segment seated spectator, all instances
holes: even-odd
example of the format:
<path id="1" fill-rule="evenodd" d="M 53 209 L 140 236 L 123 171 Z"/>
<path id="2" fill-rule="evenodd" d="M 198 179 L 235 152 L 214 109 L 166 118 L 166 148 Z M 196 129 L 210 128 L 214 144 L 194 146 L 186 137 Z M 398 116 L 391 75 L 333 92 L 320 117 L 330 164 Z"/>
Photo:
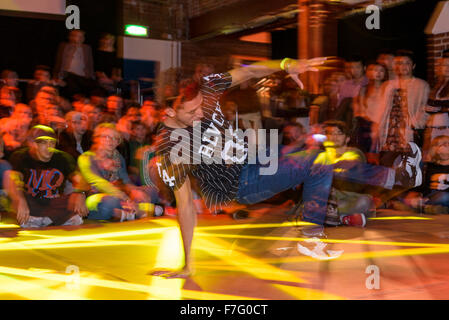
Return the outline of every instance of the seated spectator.
<path id="1" fill-rule="evenodd" d="M 14 110 L 10 117 L 1 119 L 0 122 L 0 130 L 3 134 L 4 147 L 5 159 L 9 159 L 10 155 L 15 151 L 20 148 L 26 146 L 26 141 L 27 135 L 32 119 L 32 115 L 31 108 L 25 104 L 19 103 L 14 108 Z"/>
<path id="2" fill-rule="evenodd" d="M 72 104 L 72 109 L 75 111 L 79 112 L 83 112 L 84 106 L 88 104 L 89 104 L 89 99 L 85 96 L 81 94 L 76 94 L 73 99 Z"/>
<path id="3" fill-rule="evenodd" d="M 132 105 L 134 106 L 129 107 L 125 115 L 121 118 L 120 119 L 117 124 L 117 129 L 125 140 L 129 141 L 131 133 L 131 126 L 133 122 L 141 122 L 140 106 L 135 105 L 137 106 Z"/>
<path id="4" fill-rule="evenodd" d="M 100 106 L 103 110 L 106 103 L 106 99 L 107 97 L 105 93 L 100 89 L 99 89 L 92 90 L 92 91 L 89 99 L 90 103 L 96 106 Z"/>
<path id="5" fill-rule="evenodd" d="M 134 184 L 140 186 L 145 183 L 141 180 L 141 176 L 140 174 L 144 168 L 143 167 L 143 155 L 146 150 L 151 148 L 147 134 L 148 130 L 145 125 L 141 122 L 133 122 L 131 126 L 131 133 L 129 143 L 128 142 L 129 147 L 130 163 L 128 169 L 129 169 L 130 177 Z M 154 151 L 151 155 L 147 155 L 147 159 L 150 160 L 154 155 Z"/>
<path id="6" fill-rule="evenodd" d="M 284 127 L 282 133 L 283 135 L 281 147 L 280 154 L 283 155 L 294 153 L 302 150 L 305 148 L 306 140 L 306 132 L 304 128 L 301 124 L 297 123 L 287 123 Z"/>
<path id="7" fill-rule="evenodd" d="M 87 116 L 79 112 L 75 111 L 72 111 L 66 114 L 65 118 L 67 125 L 66 130 L 62 131 L 59 136 L 58 143 L 58 149 L 66 152 L 72 156 L 76 161 L 80 155 L 90 149 L 92 144 L 92 132 L 87 130 Z"/>
<path id="8" fill-rule="evenodd" d="M 153 135 L 155 135 L 160 124 L 160 114 L 157 108 L 156 107 L 156 103 L 150 100 L 146 100 L 140 110 L 142 121 L 144 123 L 148 130 L 148 135 L 150 135 L 150 139 Z"/>
<path id="9" fill-rule="evenodd" d="M 7 192 L 11 199 L 18 223 L 24 228 L 44 227 L 50 225 L 79 225 L 83 223 L 82 217 L 88 213 L 85 203 L 85 196 L 76 189 L 80 183 L 81 179 L 76 170 L 76 164 L 73 158 L 66 153 L 55 149 L 56 143 L 56 135 L 53 129 L 39 125 L 31 128 L 28 137 L 28 147 L 17 151 L 10 157 L 10 162 L 14 171 L 7 176 Z M 70 180 L 76 191 L 70 194 L 64 194 L 66 184 Z"/>
<path id="10" fill-rule="evenodd" d="M 51 74 L 51 70 L 49 66 L 43 65 L 38 65 L 35 69 L 33 79 L 27 83 L 26 92 L 26 98 L 27 104 L 34 99 L 37 93 L 42 87 L 47 86 L 58 88 L 64 84 L 60 81 L 53 80 Z"/>
<path id="11" fill-rule="evenodd" d="M 16 99 L 13 88 L 5 85 L 0 88 L 0 118 L 10 117 L 16 103 Z"/>
<path id="12" fill-rule="evenodd" d="M 58 136 L 66 127 L 66 123 L 64 118 L 62 118 L 60 109 L 59 109 L 58 105 L 51 103 L 47 103 L 44 105 L 40 106 L 36 116 L 32 121 L 31 126 L 38 125 L 42 125 L 51 127 L 55 131 Z"/>
<path id="13" fill-rule="evenodd" d="M 100 106 L 98 106 L 90 104 L 86 104 L 83 108 L 82 113 L 86 115 L 88 120 L 88 130 L 89 130 L 93 131 L 96 127 L 98 125 L 102 122 L 102 110 Z"/>
<path id="14" fill-rule="evenodd" d="M 430 161 L 424 163 L 423 174 L 423 184 L 414 191 L 410 192 L 405 198 L 405 203 L 415 209 L 422 210 L 426 213 L 449 213 L 449 136 L 443 135 L 437 137 L 432 141 L 429 152 L 430 156 Z"/>
<path id="15" fill-rule="evenodd" d="M 33 117 L 32 109 L 27 105 L 22 103 L 20 103 L 15 105 L 13 113 L 11 114 L 11 118 L 19 119 L 30 125 Z"/>
<path id="16" fill-rule="evenodd" d="M 326 219 L 326 223 L 332 225 L 346 224 L 348 225 L 365 226 L 366 222 L 366 216 L 373 215 L 374 203 L 370 195 L 360 193 L 361 189 L 352 183 L 348 183 L 335 177 L 329 198 L 328 211 Z M 348 170 L 358 162 L 367 162 L 362 152 L 355 148 L 348 147 L 348 143 L 350 139 L 349 134 L 345 123 L 338 121 L 328 121 L 323 124 L 327 140 L 324 144 L 326 161 L 331 164 L 334 164 L 334 171 L 339 172 Z"/>
<path id="17" fill-rule="evenodd" d="M 123 99 L 118 95 L 112 95 L 107 98 L 106 103 L 106 112 L 104 112 L 103 117 L 103 122 L 116 123 L 117 123 L 122 116 L 123 104 Z"/>
<path id="18" fill-rule="evenodd" d="M 7 177 L 11 172 L 11 166 L 7 161 L 2 159 L 4 155 L 3 148 L 3 138 L 0 133 L 0 185 L 0 189 L 2 189 L 2 192 L 0 192 L 0 221 L 2 217 L 1 212 L 5 212 L 10 210 L 9 205 L 9 200 L 7 196 L 6 190 L 6 182 Z"/>
<path id="19" fill-rule="evenodd" d="M 26 141 L 27 133 L 29 128 L 29 124 L 26 120 L 10 117 L 8 118 L 3 118 L 0 122 L 1 132 L 3 136 L 4 150 L 4 155 L 6 159 L 9 159 L 10 155 L 19 149 L 26 145 Z"/>
<path id="20" fill-rule="evenodd" d="M 119 221 L 132 220 L 145 217 L 147 213 L 139 208 L 138 203 L 147 203 L 149 199 L 145 193 L 132 184 L 127 173 L 125 161 L 116 148 L 120 143 L 121 137 L 114 124 L 103 123 L 96 127 L 93 136 L 93 144 L 91 150 L 84 153 L 78 158 L 78 164 L 84 178 L 90 185 L 91 189 L 87 201 L 87 205 L 89 212 L 88 218 L 95 220 L 108 220 Z"/>
<path id="21" fill-rule="evenodd" d="M 5 85 L 6 86 L 10 89 L 12 94 L 14 94 L 15 102 L 20 102 L 22 98 L 22 94 L 20 89 L 19 88 L 19 82 L 18 75 L 15 71 L 9 70 L 3 70 L 1 74 L 1 78 L 0 83 L 1 86 Z"/>
<path id="22" fill-rule="evenodd" d="M 47 86 L 45 86 L 40 89 L 37 93 L 34 99 L 30 103 L 30 107 L 32 108 L 33 112 L 35 115 L 43 111 L 47 104 L 56 104 L 56 98 L 54 94 L 54 91 L 52 90 Z"/>

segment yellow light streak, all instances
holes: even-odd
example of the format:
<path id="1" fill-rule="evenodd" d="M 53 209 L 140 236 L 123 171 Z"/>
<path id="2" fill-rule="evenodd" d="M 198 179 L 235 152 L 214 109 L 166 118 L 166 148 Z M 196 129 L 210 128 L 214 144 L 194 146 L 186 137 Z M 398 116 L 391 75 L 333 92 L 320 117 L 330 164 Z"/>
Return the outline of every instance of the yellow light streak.
<path id="1" fill-rule="evenodd" d="M 101 239 L 110 238 L 114 238 L 130 236 L 146 235 L 155 234 L 159 234 L 171 229 L 173 228 L 149 228 L 147 229 L 136 230 L 130 231 L 124 231 L 104 233 L 92 234 L 76 236 L 63 236 L 55 238 L 47 239 L 30 240 L 20 241 L 15 241 L 15 243 L 21 244 L 25 246 L 32 246 L 56 244 L 67 243 L 72 243 L 78 241 L 85 241 Z M 0 250 L 10 250 L 12 243 L 4 243 L 0 245 Z"/>
<path id="2" fill-rule="evenodd" d="M 331 294 L 326 292 L 314 289 L 297 287 L 278 284 L 273 284 L 273 286 L 289 294 L 297 299 L 302 300 L 344 300 L 345 298 L 340 296 Z"/>
<path id="3" fill-rule="evenodd" d="M 254 224 L 241 224 L 229 225 L 213 226 L 197 227 L 196 230 L 199 231 L 229 230 L 236 229 L 249 229 L 266 228 L 289 227 L 304 226 L 315 225 L 315 224 L 307 222 L 293 222 L 285 221 L 287 222 L 277 223 Z"/>
<path id="4" fill-rule="evenodd" d="M 158 288 L 157 292 L 151 291 L 149 285 L 110 280 L 99 279 L 91 277 L 87 277 L 80 275 L 80 286 L 94 286 L 115 289 L 138 292 L 147 293 L 154 295 L 157 293 L 163 293 L 164 296 L 168 296 L 171 294 L 170 289 Z M 0 274 L 8 274 L 18 276 L 62 282 L 65 284 L 69 280 L 71 275 L 32 271 L 24 269 L 0 266 Z M 221 300 L 260 300 L 256 298 L 207 292 L 181 289 L 182 298 L 187 299 Z"/>
<path id="5" fill-rule="evenodd" d="M 84 299 L 78 295 L 67 291 L 63 289 L 50 289 L 49 287 L 53 286 L 54 282 L 50 280 L 43 280 L 25 281 L 16 279 L 11 277 L 0 275 L 0 292 L 5 293 L 9 293 L 29 299 L 34 300 L 75 300 Z"/>
<path id="6" fill-rule="evenodd" d="M 156 269 L 164 268 L 179 269 L 183 266 L 183 261 L 184 255 L 179 229 L 173 229 L 164 232 L 156 258 L 155 263 L 153 268 Z M 158 297 L 163 297 L 166 299 L 181 299 L 182 293 L 182 288 L 185 282 L 185 279 L 166 279 L 159 277 L 151 277 L 150 290 Z M 169 295 L 165 297 L 165 295 L 169 290 Z M 163 291 L 158 289 L 163 288 Z"/>
<path id="7" fill-rule="evenodd" d="M 389 217 L 377 217 L 367 218 L 370 220 L 435 220 L 432 218 L 425 217 L 407 216 L 393 216 Z"/>
<path id="8" fill-rule="evenodd" d="M 424 247 L 430 247 L 449 248 L 449 244 L 431 243 L 424 243 L 402 242 L 375 241 L 367 240 L 351 240 L 329 239 L 320 239 L 321 242 L 329 243 L 356 244 L 380 245 L 393 246 L 401 246 Z M 310 238 L 283 237 L 279 236 L 257 236 L 247 235 L 225 234 L 213 234 L 213 236 L 218 238 L 247 239 L 252 239 L 276 241 L 303 241 L 310 240 Z M 194 236 L 203 237 L 207 237 L 212 236 L 208 233 L 198 233 Z"/>
<path id="9" fill-rule="evenodd" d="M 269 264 L 263 263 L 260 259 L 254 258 L 236 250 L 229 250 L 230 245 L 228 242 L 217 239 L 209 240 L 199 238 L 201 239 L 195 239 L 200 248 L 204 246 L 210 246 L 210 242 L 217 246 L 221 246 L 223 251 L 224 250 L 228 249 L 229 255 L 218 255 L 213 251 L 208 251 L 210 254 L 215 256 L 219 259 L 237 267 L 241 271 L 252 275 L 260 279 L 269 280 L 287 281 L 292 282 L 305 283 L 307 281 L 299 277 L 294 273 L 280 269 Z"/>
<path id="10" fill-rule="evenodd" d="M 20 226 L 15 224 L 8 224 L 0 223 L 0 228 L 4 229 L 3 228 L 7 229 L 6 228 L 10 229 L 12 228 L 17 229 L 15 228 L 20 228 Z"/>
<path id="11" fill-rule="evenodd" d="M 337 259 L 332 261 L 343 261 L 364 259 L 377 258 L 391 258 L 408 256 L 419 255 L 440 254 L 449 253 L 449 249 L 443 248 L 416 248 L 412 249 L 402 249 L 392 250 L 374 251 L 366 252 L 366 251 L 354 253 L 346 253 L 346 252 Z M 265 262 L 272 263 L 283 263 L 285 264 L 290 263 L 309 262 L 311 261 L 316 262 L 318 261 L 310 257 L 304 256 L 300 256 L 296 257 L 273 258 L 261 259 Z"/>

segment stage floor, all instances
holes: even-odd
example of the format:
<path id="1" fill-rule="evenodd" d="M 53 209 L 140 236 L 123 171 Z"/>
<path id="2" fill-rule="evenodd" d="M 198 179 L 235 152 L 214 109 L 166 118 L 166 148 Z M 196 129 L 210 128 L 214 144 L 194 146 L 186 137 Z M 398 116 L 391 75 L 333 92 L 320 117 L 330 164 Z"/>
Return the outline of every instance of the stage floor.
<path id="1" fill-rule="evenodd" d="M 419 215 L 406 212 L 384 210 L 378 213 L 377 218 L 369 220 L 366 228 L 348 227 L 326 228 L 327 238 L 320 243 L 306 242 L 299 230 L 307 224 L 288 221 L 284 206 L 261 205 L 253 208 L 248 219 L 234 220 L 228 215 L 198 215 L 198 224 L 193 245 L 194 275 L 187 279 L 167 279 L 148 275 L 154 268 L 175 268 L 181 264 L 183 256 L 180 239 L 175 217 L 162 217 L 122 223 L 88 223 L 79 227 L 52 227 L 36 230 L 22 230 L 7 219 L 2 220 L 0 226 L 0 299 L 154 299 L 158 300 L 187 299 L 201 300 L 268 299 L 449 299 L 449 215 Z M 300 247 L 309 249 L 321 259 L 310 257 L 299 252 Z"/>

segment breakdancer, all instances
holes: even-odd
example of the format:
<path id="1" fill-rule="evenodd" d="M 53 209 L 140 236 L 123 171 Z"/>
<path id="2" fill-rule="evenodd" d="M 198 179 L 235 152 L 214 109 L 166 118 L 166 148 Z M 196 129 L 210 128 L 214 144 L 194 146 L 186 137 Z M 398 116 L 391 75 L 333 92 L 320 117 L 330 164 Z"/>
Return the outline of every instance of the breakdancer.
<path id="1" fill-rule="evenodd" d="M 157 138 L 156 155 L 151 169 L 157 170 L 162 182 L 174 191 L 184 250 L 184 266 L 180 271 L 158 270 L 150 274 L 169 278 L 188 277 L 191 272 L 191 248 L 196 222 L 196 216 L 192 193 L 192 183 L 198 186 L 207 205 L 211 208 L 229 205 L 233 201 L 243 204 L 253 204 L 270 198 L 276 194 L 303 184 L 304 220 L 322 226 L 326 215 L 326 208 L 333 177 L 333 166 L 320 158 L 317 150 L 306 151 L 296 156 L 277 159 L 277 170 L 268 170 L 267 166 L 247 156 L 249 147 L 239 132 L 225 117 L 219 102 L 220 97 L 225 90 L 251 78 L 259 78 L 283 70 L 294 76 L 309 71 L 317 71 L 320 65 L 325 64 L 325 58 L 317 58 L 309 60 L 301 60 L 285 59 L 281 61 L 266 61 L 235 69 L 225 73 L 214 74 L 204 77 L 201 84 L 194 82 L 185 82 L 180 85 L 179 93 L 170 106 L 165 108 L 166 116 Z M 364 183 L 370 183 L 387 188 L 392 188 L 395 183 L 407 187 L 412 187 L 421 183 L 421 172 L 418 166 L 422 155 L 416 147 L 415 155 L 404 158 L 397 170 L 380 167 L 373 171 L 372 166 L 364 164 L 348 167 L 344 174 L 352 180 Z M 357 173 L 353 175 L 348 172 L 355 168 Z"/>

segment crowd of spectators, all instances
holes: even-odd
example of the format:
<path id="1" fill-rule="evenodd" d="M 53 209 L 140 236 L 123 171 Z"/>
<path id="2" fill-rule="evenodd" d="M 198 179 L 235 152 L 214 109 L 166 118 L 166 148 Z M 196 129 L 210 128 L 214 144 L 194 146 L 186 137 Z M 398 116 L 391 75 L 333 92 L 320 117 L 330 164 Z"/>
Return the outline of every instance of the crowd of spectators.
<path id="1" fill-rule="evenodd" d="M 163 214 L 164 208 L 173 205 L 173 198 L 149 175 L 144 173 L 154 152 L 153 144 L 164 113 L 164 105 L 170 105 L 170 86 L 160 87 L 160 97 L 139 102 L 122 97 L 124 83 L 114 47 L 114 36 L 107 34 L 102 37 L 98 48 L 93 53 L 90 46 L 84 43 L 84 31 L 72 30 L 67 41 L 58 46 L 54 67 L 39 65 L 35 67 L 33 80 L 27 82 L 26 88 L 20 87 L 17 73 L 12 70 L 3 70 L 1 74 L 0 101 L 0 140 L 2 160 L 0 164 L 1 182 L 11 203 L 8 208 L 22 227 L 41 227 L 49 225 L 80 225 L 84 219 L 122 221 Z M 323 80 L 321 94 L 312 94 L 299 87 L 292 77 L 283 72 L 270 79 L 245 82 L 223 94 L 222 104 L 229 119 L 245 129 L 281 129 L 281 154 L 294 153 L 307 148 L 334 150 L 331 157 L 334 164 L 349 157 L 354 160 L 392 167 L 412 152 L 407 142 L 414 142 L 424 151 L 424 184 L 410 192 L 394 193 L 394 199 L 408 210 L 423 210 L 427 212 L 449 212 L 449 110 L 449 53 L 437 61 L 433 85 L 414 76 L 415 59 L 412 52 L 405 50 L 392 51 L 384 50 L 379 53 L 376 61 L 367 62 L 361 57 L 355 56 L 344 61 L 344 68 L 337 70 Z M 332 189 L 327 220 L 331 225 L 336 212 L 347 215 L 355 212 L 373 216 L 376 207 L 389 205 L 381 192 L 366 189 L 348 190 L 336 181 Z M 191 78 L 197 82 L 215 70 L 211 65 L 199 64 Z"/>

